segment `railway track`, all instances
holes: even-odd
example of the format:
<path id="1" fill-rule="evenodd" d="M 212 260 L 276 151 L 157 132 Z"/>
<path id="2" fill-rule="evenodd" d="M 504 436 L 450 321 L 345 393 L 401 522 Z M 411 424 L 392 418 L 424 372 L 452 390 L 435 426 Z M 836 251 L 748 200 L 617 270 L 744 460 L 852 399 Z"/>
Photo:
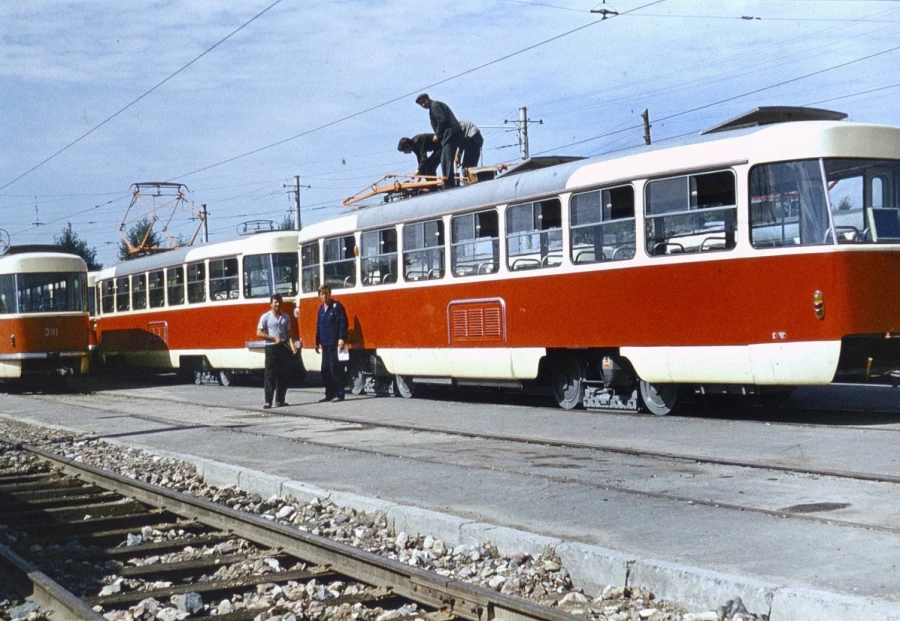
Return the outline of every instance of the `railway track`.
<path id="1" fill-rule="evenodd" d="M 333 618 L 339 610 L 354 611 L 360 619 L 374 618 L 385 611 L 400 611 L 396 618 L 440 620 L 460 619 L 479 620 L 565 621 L 577 618 L 566 613 L 441 576 L 243 512 L 86 465 L 33 446 L 21 445 L 2 447 L 1 452 L 21 451 L 15 471 L 0 470 L 0 572 L 45 610 L 53 611 L 55 619 L 104 619 L 104 614 L 127 610 L 134 616 L 176 604 L 171 619 L 208 615 L 216 607 L 217 618 L 227 621 L 250 620 L 273 606 L 286 615 L 301 608 L 308 618 Z M 274 600 L 254 597 L 263 587 L 276 595 Z"/>

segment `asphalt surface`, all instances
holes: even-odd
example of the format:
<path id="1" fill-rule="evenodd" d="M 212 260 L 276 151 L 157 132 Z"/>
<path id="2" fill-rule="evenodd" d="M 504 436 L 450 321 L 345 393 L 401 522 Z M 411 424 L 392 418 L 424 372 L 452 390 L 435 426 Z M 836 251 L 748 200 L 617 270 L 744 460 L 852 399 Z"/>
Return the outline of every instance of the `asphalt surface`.
<path id="1" fill-rule="evenodd" d="M 538 551 L 547 543 L 557 546 L 573 576 L 589 592 L 626 580 L 695 609 L 712 609 L 739 594 L 752 612 L 771 614 L 772 621 L 796 619 L 900 619 L 900 484 L 851 478 L 900 477 L 900 390 L 833 387 L 797 390 L 788 410 L 713 408 L 678 417 L 615 415 L 553 409 L 549 400 L 509 395 L 432 393 L 426 398 L 351 397 L 339 404 L 318 404 L 321 388 L 291 389 L 287 407 L 262 411 L 262 388 L 164 384 L 107 388 L 89 395 L 0 394 L 0 416 L 89 433 L 131 446 L 174 453 L 194 461 L 212 483 L 241 485 L 259 493 L 290 492 L 300 497 L 331 494 L 337 503 L 387 510 L 399 528 L 443 537 L 448 544 L 489 539 L 501 547 Z M 824 470 L 847 476 L 824 476 L 738 465 L 734 462 L 798 469 Z M 571 444 L 654 452 L 655 457 L 577 448 Z M 532 439 L 531 443 L 503 440 L 512 436 Z"/>

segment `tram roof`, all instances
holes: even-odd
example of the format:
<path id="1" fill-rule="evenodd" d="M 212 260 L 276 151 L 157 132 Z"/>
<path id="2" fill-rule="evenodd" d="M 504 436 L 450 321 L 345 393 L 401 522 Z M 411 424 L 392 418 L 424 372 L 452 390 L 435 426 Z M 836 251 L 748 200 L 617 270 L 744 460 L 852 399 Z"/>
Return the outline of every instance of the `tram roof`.
<path id="1" fill-rule="evenodd" d="M 763 127 L 753 126 L 718 132 L 711 134 L 697 134 L 647 145 L 634 147 L 535 169 L 526 161 L 511 171 L 492 180 L 479 182 L 465 187 L 436 192 L 408 199 L 362 207 L 357 212 L 357 227 L 366 229 L 400 221 L 413 221 L 437 214 L 468 210 L 477 205 L 492 205 L 530 200 L 536 197 L 558 193 L 567 189 L 567 183 L 574 172 L 586 166 L 689 145 L 699 144 L 748 135 L 760 131 Z"/>

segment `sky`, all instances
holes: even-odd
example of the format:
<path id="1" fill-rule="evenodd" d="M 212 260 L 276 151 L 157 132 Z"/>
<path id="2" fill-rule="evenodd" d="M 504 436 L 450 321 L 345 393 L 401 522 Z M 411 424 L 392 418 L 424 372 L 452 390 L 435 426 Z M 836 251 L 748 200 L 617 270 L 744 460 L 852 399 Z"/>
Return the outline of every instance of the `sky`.
<path id="1" fill-rule="evenodd" d="M 294 175 L 299 175 L 303 226 L 346 213 L 341 201 L 390 174 L 410 174 L 416 167 L 414 156 L 397 152 L 398 138 L 430 131 L 427 112 L 413 102 L 422 90 L 482 128 L 485 165 L 519 159 L 515 119 L 526 106 L 531 155 L 596 155 L 643 144 L 642 111 L 648 109 L 654 143 L 694 133 L 761 105 L 808 105 L 842 111 L 853 121 L 900 125 L 900 0 L 457 0 L 453 2 L 398 0 L 141 0 L 27 0 L 0 3 L 0 226 L 13 245 L 51 243 L 69 223 L 106 266 L 116 263 L 122 223 L 131 226 L 149 202 L 132 205 L 133 184 L 162 181 L 186 185 L 186 199 L 167 226 L 171 236 L 190 239 L 199 225 L 188 211 L 207 204 L 210 243 L 237 238 L 244 221 L 280 221 L 294 212 Z"/>

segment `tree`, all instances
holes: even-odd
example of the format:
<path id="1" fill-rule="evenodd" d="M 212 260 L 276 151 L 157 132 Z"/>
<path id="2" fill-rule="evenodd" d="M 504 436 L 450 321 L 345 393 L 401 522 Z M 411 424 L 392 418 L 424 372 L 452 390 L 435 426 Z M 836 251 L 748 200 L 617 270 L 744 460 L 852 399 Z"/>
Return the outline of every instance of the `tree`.
<path id="1" fill-rule="evenodd" d="M 94 271 L 102 268 L 102 264 L 97 262 L 96 258 L 97 250 L 93 247 L 88 247 L 87 242 L 81 239 L 74 231 L 70 221 L 62 231 L 61 235 L 54 237 L 54 243 L 64 251 L 82 257 L 86 263 L 89 270 Z"/>
<path id="2" fill-rule="evenodd" d="M 127 238 L 132 247 L 140 247 L 144 242 L 145 237 L 152 224 L 151 220 L 144 218 L 133 225 L 126 233 Z M 129 254 L 129 247 L 123 239 L 119 244 L 118 251 L 118 260 L 125 261 L 148 255 L 152 253 L 146 251 L 133 254 Z M 160 247 L 162 244 L 162 239 L 159 233 L 152 229 L 146 241 L 146 247 Z"/>
<path id="3" fill-rule="evenodd" d="M 293 215 L 289 213 L 285 215 L 279 225 L 278 230 L 294 230 L 295 226 Z"/>

